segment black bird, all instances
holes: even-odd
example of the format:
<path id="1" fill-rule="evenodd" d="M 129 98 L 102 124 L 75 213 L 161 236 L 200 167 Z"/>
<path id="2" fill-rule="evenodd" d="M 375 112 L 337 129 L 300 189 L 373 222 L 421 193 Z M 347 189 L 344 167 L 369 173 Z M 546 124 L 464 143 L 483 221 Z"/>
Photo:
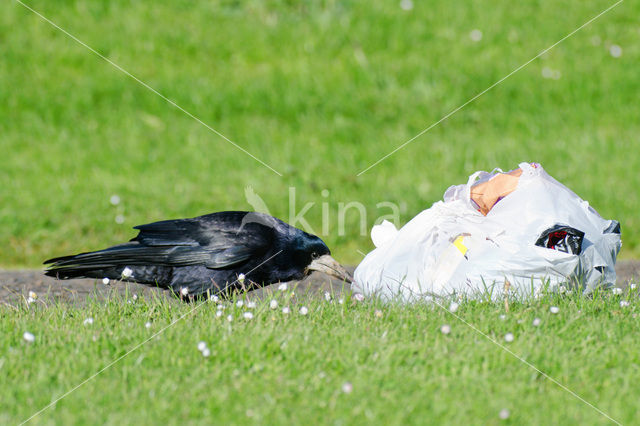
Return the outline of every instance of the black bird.
<path id="1" fill-rule="evenodd" d="M 138 235 L 129 242 L 101 250 L 46 260 L 44 264 L 51 264 L 45 272 L 46 275 L 61 279 L 80 278 L 95 278 L 124 279 L 154 286 L 169 288 L 182 296 L 197 297 L 209 294 L 224 294 L 235 289 L 245 289 L 268 284 L 302 279 L 314 270 L 326 273 L 346 282 L 352 282 L 349 273 L 330 256 L 330 250 L 319 237 L 309 234 L 267 214 L 252 212 L 224 211 L 188 219 L 168 220 L 137 226 Z"/>

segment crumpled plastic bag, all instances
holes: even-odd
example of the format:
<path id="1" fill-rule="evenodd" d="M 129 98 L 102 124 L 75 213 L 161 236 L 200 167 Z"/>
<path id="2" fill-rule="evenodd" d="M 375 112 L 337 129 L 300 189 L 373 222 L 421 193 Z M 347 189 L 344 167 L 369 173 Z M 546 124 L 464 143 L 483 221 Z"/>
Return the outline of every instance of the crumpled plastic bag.
<path id="1" fill-rule="evenodd" d="M 368 254 L 354 272 L 354 291 L 387 299 L 399 298 L 405 302 L 419 298 L 448 297 L 488 297 L 494 300 L 501 298 L 507 281 L 510 294 L 526 297 L 538 295 L 543 287 L 555 292 L 560 286 L 588 294 L 598 286 L 611 287 L 616 283 L 615 261 L 621 247 L 620 226 L 616 220 L 605 220 L 585 201 L 545 172 L 541 165 L 534 163 L 521 163 L 518 169 L 507 173 L 498 170 L 491 173 L 480 171 L 470 176 L 467 184 L 452 186 L 444 193 L 444 200 L 423 211 L 399 230 L 388 221 L 373 227 L 371 237 L 376 248 Z"/>

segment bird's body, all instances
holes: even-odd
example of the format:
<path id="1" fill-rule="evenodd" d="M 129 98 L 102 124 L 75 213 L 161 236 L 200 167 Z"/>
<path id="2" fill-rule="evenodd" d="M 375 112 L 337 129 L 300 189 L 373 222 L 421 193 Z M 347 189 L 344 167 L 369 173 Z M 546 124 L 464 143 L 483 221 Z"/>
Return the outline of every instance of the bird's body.
<path id="1" fill-rule="evenodd" d="M 233 289 L 301 279 L 313 269 L 320 270 L 314 263 L 325 265 L 329 259 L 339 266 L 330 256 L 330 251 L 320 238 L 293 227 L 267 214 L 251 212 L 218 212 L 194 218 L 162 221 L 138 226 L 139 234 L 127 243 L 97 251 L 56 258 L 44 262 L 51 265 L 44 274 L 62 279 L 81 277 L 119 279 L 123 277 L 130 281 L 167 288 L 183 295 L 197 296 L 225 292 Z M 349 280 L 348 274 L 342 269 L 341 278 Z M 337 269 L 332 263 L 325 272 Z M 326 260 L 318 262 L 321 257 Z"/>

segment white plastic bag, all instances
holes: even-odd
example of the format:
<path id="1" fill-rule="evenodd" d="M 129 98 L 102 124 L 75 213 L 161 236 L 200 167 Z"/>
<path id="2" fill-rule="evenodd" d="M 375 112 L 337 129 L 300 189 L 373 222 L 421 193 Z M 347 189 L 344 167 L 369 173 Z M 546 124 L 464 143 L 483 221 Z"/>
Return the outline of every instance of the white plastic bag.
<path id="1" fill-rule="evenodd" d="M 354 275 L 354 290 L 367 295 L 376 295 L 385 299 L 399 297 L 406 301 L 418 298 L 458 296 L 502 298 L 506 280 L 510 285 L 510 294 L 533 297 L 547 284 L 552 291 L 560 285 L 589 294 L 598 284 L 607 287 L 615 284 L 615 261 L 621 246 L 619 222 L 602 219 L 589 204 L 545 172 L 539 164 L 520 163 L 514 190 L 496 201 L 484 216 L 471 194 L 476 185 L 494 180 L 503 173 L 475 172 L 466 184 L 450 187 L 441 200 L 419 214 L 398 231 L 389 221 L 373 227 L 371 235 L 376 247 L 357 268 Z M 560 226 L 583 235 L 576 255 L 561 243 L 544 242 L 544 232 Z M 558 231 L 553 237 L 562 236 L 565 231 Z"/>

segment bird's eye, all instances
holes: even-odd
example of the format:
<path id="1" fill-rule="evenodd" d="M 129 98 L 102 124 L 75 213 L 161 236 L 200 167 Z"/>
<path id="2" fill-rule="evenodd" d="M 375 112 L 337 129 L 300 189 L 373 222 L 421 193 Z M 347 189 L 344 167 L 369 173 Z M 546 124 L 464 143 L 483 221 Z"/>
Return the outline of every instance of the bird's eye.
<path id="1" fill-rule="evenodd" d="M 312 252 L 311 256 L 313 260 L 314 259 L 315 259 L 319 257 L 318 253 L 316 252 Z"/>

